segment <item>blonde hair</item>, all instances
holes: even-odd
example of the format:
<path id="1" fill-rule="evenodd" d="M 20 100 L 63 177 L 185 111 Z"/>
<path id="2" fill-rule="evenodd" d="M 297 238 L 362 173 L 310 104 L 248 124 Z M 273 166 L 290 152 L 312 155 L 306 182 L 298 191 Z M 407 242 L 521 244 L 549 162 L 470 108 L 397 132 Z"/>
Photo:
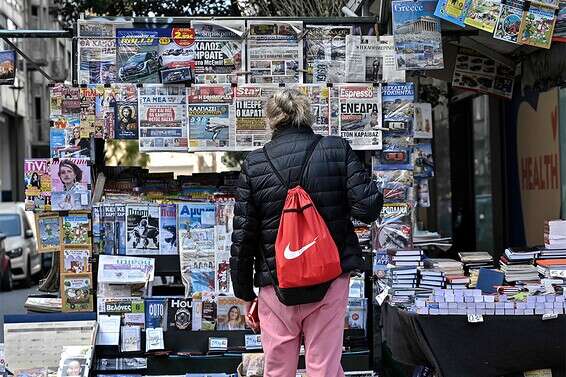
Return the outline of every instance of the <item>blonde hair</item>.
<path id="1" fill-rule="evenodd" d="M 298 128 L 303 127 L 311 127 L 313 121 L 313 117 L 310 108 L 310 102 L 307 97 L 296 89 L 284 89 L 273 94 L 267 102 L 266 109 L 266 123 L 273 129 L 281 128 L 287 125 L 292 125 Z"/>

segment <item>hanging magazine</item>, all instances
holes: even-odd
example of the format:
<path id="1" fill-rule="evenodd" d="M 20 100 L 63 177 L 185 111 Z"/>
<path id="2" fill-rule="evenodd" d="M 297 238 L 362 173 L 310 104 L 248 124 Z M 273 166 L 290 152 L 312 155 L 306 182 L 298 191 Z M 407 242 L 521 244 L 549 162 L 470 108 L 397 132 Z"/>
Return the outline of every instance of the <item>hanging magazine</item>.
<path id="1" fill-rule="evenodd" d="M 115 101 L 114 110 L 115 108 L 114 121 L 114 135 L 115 139 L 138 139 L 138 97 L 137 86 L 130 84 L 125 84 L 121 85 L 116 85 L 115 99 L 110 98 L 110 101 Z"/>
<path id="2" fill-rule="evenodd" d="M 452 84 L 455 87 L 502 96 L 508 98 L 512 97 L 514 82 L 514 70 L 492 59 L 464 54 L 458 54 L 456 60 Z"/>
<path id="3" fill-rule="evenodd" d="M 265 121 L 265 108 L 267 101 L 271 95 L 280 88 L 275 85 L 264 84 L 266 85 L 247 85 L 236 87 L 235 100 L 236 123 L 235 132 L 235 145 L 238 150 L 252 150 L 261 147 L 270 140 L 271 132 Z"/>
<path id="4" fill-rule="evenodd" d="M 106 24 L 98 22 L 91 22 L 79 20 L 77 25 L 79 37 L 77 45 L 78 49 L 79 69 L 78 78 L 79 84 L 109 84 L 116 81 L 116 33 L 114 24 Z"/>
<path id="5" fill-rule="evenodd" d="M 90 262 L 91 254 L 89 248 L 66 248 L 62 251 L 61 260 L 61 274 L 73 274 L 86 273 L 91 272 L 91 266 Z"/>
<path id="6" fill-rule="evenodd" d="M 433 132 L 432 113 L 432 108 L 430 103 L 414 103 L 414 110 L 415 112 L 414 119 L 413 138 L 432 139 Z"/>
<path id="7" fill-rule="evenodd" d="M 52 160 L 50 164 L 50 171 L 52 192 L 51 195 L 52 209 L 57 211 L 60 210 L 73 210 L 88 209 L 90 205 L 91 175 L 90 160 L 86 159 L 59 159 L 57 160 Z"/>
<path id="8" fill-rule="evenodd" d="M 289 86 L 296 89 L 308 97 L 311 106 L 310 107 L 314 120 L 314 122 L 311 126 L 314 132 L 327 137 L 330 133 L 330 88 L 325 84 L 296 84 Z"/>
<path id="9" fill-rule="evenodd" d="M 214 256 L 215 248 L 214 244 L 215 210 L 214 204 L 206 203 L 189 203 L 185 204 L 179 204 L 178 208 L 180 253 L 180 264 L 182 280 L 185 287 L 185 296 L 190 297 L 193 293 L 201 291 L 214 291 L 215 287 L 214 278 L 214 267 L 215 261 Z"/>
<path id="10" fill-rule="evenodd" d="M 554 9 L 550 9 L 540 6 L 531 5 L 528 10 L 523 12 L 523 17 L 519 34 L 519 44 L 523 44 L 543 48 L 549 49 L 551 44 L 556 18 Z"/>
<path id="11" fill-rule="evenodd" d="M 461 27 L 465 27 L 465 19 L 467 15 L 472 0 L 439 0 L 435 10 L 434 15 L 444 20 L 455 24 Z"/>
<path id="12" fill-rule="evenodd" d="M 233 103 L 233 88 L 229 85 L 195 85 L 189 89 L 188 126 L 189 150 L 193 151 L 206 150 L 229 150 L 234 148 L 235 134 L 234 136 L 235 113 Z"/>
<path id="13" fill-rule="evenodd" d="M 159 53 L 159 33 L 158 29 L 140 29 L 125 28 L 116 30 L 117 66 L 117 74 L 119 82 L 130 83 L 155 83 L 159 82 L 159 77 L 158 73 L 160 68 Z"/>
<path id="14" fill-rule="evenodd" d="M 303 67 L 303 45 L 300 37 L 303 27 L 302 21 L 285 21 L 252 20 L 248 22 L 248 54 L 247 59 L 248 83 L 284 83 L 301 82 Z"/>
<path id="15" fill-rule="evenodd" d="M 171 254 L 178 254 L 177 231 L 177 206 L 174 204 L 161 204 L 160 207 L 161 214 L 160 221 L 160 255 Z"/>
<path id="16" fill-rule="evenodd" d="M 106 86 L 98 85 L 96 88 L 97 91 L 96 96 L 96 130 L 95 137 L 101 137 L 106 140 L 114 139 L 114 133 L 116 98 L 116 86 Z M 102 132 L 102 136 L 98 135 Z"/>
<path id="17" fill-rule="evenodd" d="M 59 251 L 61 248 L 61 224 L 60 219 L 57 213 L 42 212 L 44 213 L 36 214 L 36 227 L 38 234 L 38 252 L 44 252 Z"/>
<path id="18" fill-rule="evenodd" d="M 346 37 L 352 33 L 352 26 L 319 25 L 305 25 L 304 50 L 306 64 L 305 83 L 337 83 L 346 82 L 345 72 L 346 54 Z"/>
<path id="19" fill-rule="evenodd" d="M 380 37 L 372 36 L 348 35 L 346 38 L 346 82 L 358 82 L 405 81 L 405 72 L 401 70 L 396 69 L 394 44 L 392 36 L 384 36 Z"/>
<path id="20" fill-rule="evenodd" d="M 61 221 L 62 227 L 62 243 L 63 247 L 71 246 L 84 247 L 90 247 L 91 243 L 91 224 L 90 215 L 85 212 L 81 212 L 77 213 L 73 213 L 63 216 Z"/>
<path id="21" fill-rule="evenodd" d="M 81 108 L 80 113 L 80 136 L 83 138 L 89 138 L 95 136 L 96 110 L 96 98 L 97 92 L 95 86 L 90 85 L 90 86 L 85 85 L 80 87 L 80 104 Z M 102 136 L 100 132 L 100 137 Z"/>
<path id="22" fill-rule="evenodd" d="M 215 243 L 215 268 L 216 272 L 215 280 L 216 284 L 215 291 L 219 293 L 228 293 L 232 291 L 231 284 L 229 260 L 230 260 L 230 251 L 232 243 L 231 238 L 233 230 L 233 223 L 235 199 L 222 199 L 216 202 Z"/>
<path id="23" fill-rule="evenodd" d="M 128 204 L 126 208 L 127 236 L 126 255 L 152 255 L 159 254 L 159 247 L 160 213 L 160 209 L 158 205 L 148 204 Z"/>
<path id="24" fill-rule="evenodd" d="M 398 69 L 415 70 L 440 69 L 444 68 L 443 59 L 441 29 L 440 21 L 433 14 L 437 2 L 433 0 L 397 0 L 392 2 L 393 26 L 393 31 Z"/>
<path id="25" fill-rule="evenodd" d="M 337 95 L 339 100 L 339 130 L 340 136 L 346 139 L 351 145 L 353 149 L 362 150 L 372 150 L 381 149 L 382 142 L 381 137 L 382 112 L 381 111 L 381 86 L 375 86 L 372 84 L 339 84 L 335 86 L 335 95 Z"/>
<path id="26" fill-rule="evenodd" d="M 64 84 L 54 84 L 50 89 L 50 116 L 69 115 L 79 116 L 81 110 L 80 103 L 80 88 Z"/>
<path id="27" fill-rule="evenodd" d="M 186 151 L 188 146 L 187 142 L 186 127 L 186 88 L 183 86 L 171 85 L 164 86 L 159 85 L 146 85 L 139 89 L 139 138 L 140 152 L 165 151 Z"/>
<path id="28" fill-rule="evenodd" d="M 415 144 L 413 148 L 414 158 L 414 178 L 429 178 L 434 176 L 434 160 L 432 152 L 432 146 L 430 142 L 426 143 L 421 143 Z"/>
<path id="29" fill-rule="evenodd" d="M 26 210 L 35 211 L 48 211 L 51 207 L 51 192 L 50 159 L 31 159 L 25 160 L 24 167 L 25 201 L 25 206 Z"/>
<path id="30" fill-rule="evenodd" d="M 500 11 L 496 26 L 493 34 L 494 38 L 513 43 L 518 43 L 518 37 L 522 21 L 524 2 L 523 0 L 502 0 Z"/>
<path id="31" fill-rule="evenodd" d="M 243 36 L 245 29 L 245 20 L 201 21 L 193 20 L 191 23 L 195 33 L 196 38 L 195 51 L 195 83 L 200 84 L 214 84 L 245 83 L 245 77 L 243 73 L 245 69 L 244 63 L 245 59 L 245 46 Z"/>
<path id="32" fill-rule="evenodd" d="M 465 24 L 485 31 L 489 33 L 493 33 L 499 12 L 501 3 L 501 0 L 472 0 L 465 20 Z"/>
<path id="33" fill-rule="evenodd" d="M 61 276 L 61 286 L 62 308 L 62 312 L 76 312 L 93 311 L 92 281 L 92 277 L 90 273 L 86 273 L 84 274 L 65 274 Z"/>
<path id="34" fill-rule="evenodd" d="M 412 125 L 414 118 L 414 107 L 413 105 L 415 93 L 413 83 L 389 83 L 382 86 L 383 119 L 384 123 L 384 134 L 387 136 L 409 136 L 412 131 Z"/>

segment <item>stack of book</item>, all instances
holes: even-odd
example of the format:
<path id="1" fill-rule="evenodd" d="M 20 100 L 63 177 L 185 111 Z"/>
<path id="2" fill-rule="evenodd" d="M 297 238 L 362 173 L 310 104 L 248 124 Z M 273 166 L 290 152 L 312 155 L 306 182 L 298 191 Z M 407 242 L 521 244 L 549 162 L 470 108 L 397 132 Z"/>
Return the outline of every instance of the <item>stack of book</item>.
<path id="1" fill-rule="evenodd" d="M 447 281 L 447 288 L 450 289 L 466 289 L 470 281 L 470 278 L 466 276 L 462 275 L 448 275 L 446 279 Z"/>
<path id="2" fill-rule="evenodd" d="M 403 267 L 423 267 L 423 262 L 424 254 L 422 250 L 416 249 L 401 249 L 389 251 L 391 263 L 396 266 Z"/>
<path id="3" fill-rule="evenodd" d="M 406 289 L 415 288 L 417 285 L 417 281 L 418 271 L 416 267 L 406 266 L 407 267 L 402 266 L 400 267 L 394 267 L 388 270 L 389 280 L 388 284 L 391 288 L 395 289 L 399 288 L 402 289 Z"/>
<path id="4" fill-rule="evenodd" d="M 520 281 L 527 282 L 538 281 L 539 279 L 537 268 L 533 264 L 534 260 L 540 252 L 538 248 L 525 248 L 521 249 L 513 248 L 507 248 L 500 259 L 500 270 L 505 273 L 505 280 L 509 283 L 514 283 Z"/>
<path id="5" fill-rule="evenodd" d="M 566 248 L 557 249 L 552 249 L 542 248 L 544 249 L 540 249 L 540 253 L 537 257 L 537 259 L 562 259 L 566 260 Z"/>
<path id="6" fill-rule="evenodd" d="M 537 270 L 543 277 L 550 278 L 559 278 L 566 279 L 566 259 L 538 259 L 536 262 L 537 266 Z"/>
<path id="7" fill-rule="evenodd" d="M 552 220 L 545 222 L 544 231 L 544 235 L 545 247 L 548 249 L 566 249 L 566 220 Z"/>
<path id="8" fill-rule="evenodd" d="M 430 269 L 424 269 L 420 271 L 420 276 L 419 287 L 424 288 L 432 288 L 430 289 L 439 288 L 443 288 L 446 280 L 444 272 L 440 270 Z"/>
<path id="9" fill-rule="evenodd" d="M 494 264 L 493 257 L 487 252 L 481 252 L 459 252 L 458 254 L 461 260 L 464 264 L 464 268 L 469 272 L 473 270 L 478 270 L 482 267 L 493 268 Z"/>
<path id="10" fill-rule="evenodd" d="M 447 258 L 430 258 L 425 261 L 425 267 L 432 268 L 444 272 L 447 284 L 447 288 L 454 289 L 461 289 L 466 288 L 466 286 L 469 282 L 469 278 L 465 274 L 462 262 Z"/>

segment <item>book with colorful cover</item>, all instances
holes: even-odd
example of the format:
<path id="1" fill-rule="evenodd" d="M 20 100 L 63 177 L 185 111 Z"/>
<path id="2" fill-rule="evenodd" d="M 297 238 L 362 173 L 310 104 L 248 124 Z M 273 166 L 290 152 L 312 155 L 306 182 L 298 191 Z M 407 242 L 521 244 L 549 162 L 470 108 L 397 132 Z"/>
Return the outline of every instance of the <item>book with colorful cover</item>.
<path id="1" fill-rule="evenodd" d="M 62 217 L 62 232 L 63 246 L 79 246 L 90 247 L 91 243 L 91 222 L 89 214 L 81 212 L 82 213 L 71 213 Z"/>
<path id="2" fill-rule="evenodd" d="M 93 311 L 92 279 L 92 275 L 89 273 L 84 274 L 63 274 L 61 277 L 61 286 L 62 308 L 62 312 L 76 312 Z"/>
<path id="3" fill-rule="evenodd" d="M 73 274 L 86 273 L 91 272 L 91 264 L 89 260 L 91 256 L 90 248 L 68 248 L 68 247 L 63 250 L 62 254 L 61 263 L 61 274 Z"/>
<path id="4" fill-rule="evenodd" d="M 38 252 L 46 252 L 59 251 L 61 248 L 61 224 L 60 219 L 57 213 L 42 212 L 36 215 L 36 227 L 38 234 Z"/>
<path id="5" fill-rule="evenodd" d="M 494 38 L 506 41 L 512 43 L 518 43 L 518 37 L 521 26 L 523 16 L 524 0 L 502 0 L 502 2 L 499 15 L 493 36 Z"/>
<path id="6" fill-rule="evenodd" d="M 523 12 L 523 17 L 519 34 L 519 44 L 523 44 L 543 48 L 549 49 L 551 45 L 554 28 L 556 20 L 555 10 L 539 6 L 531 5 L 528 10 Z"/>
<path id="7" fill-rule="evenodd" d="M 471 0 L 471 4 L 469 8 L 467 16 L 465 20 L 465 24 L 485 31 L 489 33 L 493 33 L 500 11 L 501 0 Z"/>
<path id="8" fill-rule="evenodd" d="M 435 10 L 434 15 L 444 20 L 455 24 L 461 27 L 465 27 L 465 19 L 467 15 L 472 0 L 439 0 Z"/>

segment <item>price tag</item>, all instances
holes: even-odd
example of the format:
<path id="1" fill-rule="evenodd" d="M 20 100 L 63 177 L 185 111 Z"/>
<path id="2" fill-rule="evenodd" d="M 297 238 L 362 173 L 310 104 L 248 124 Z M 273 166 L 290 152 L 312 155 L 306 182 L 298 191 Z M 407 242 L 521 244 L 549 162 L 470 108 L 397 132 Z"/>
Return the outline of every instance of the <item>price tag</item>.
<path id="1" fill-rule="evenodd" d="M 228 347 L 228 339 L 226 338 L 210 337 L 209 340 L 209 351 L 226 351 Z"/>
<path id="2" fill-rule="evenodd" d="M 380 294 L 376 296 L 376 300 L 379 305 L 381 306 L 387 297 L 388 295 L 389 288 L 385 288 Z"/>
<path id="3" fill-rule="evenodd" d="M 483 315 L 479 314 L 469 314 L 467 315 L 468 319 L 468 322 L 471 323 L 479 323 L 483 322 Z"/>
<path id="4" fill-rule="evenodd" d="M 555 319 L 559 316 L 558 315 L 557 313 L 547 313 L 542 316 L 542 320 L 550 320 Z"/>
<path id="5" fill-rule="evenodd" d="M 249 350 L 262 349 L 261 339 L 261 335 L 259 334 L 246 334 L 245 337 L 245 348 Z"/>

